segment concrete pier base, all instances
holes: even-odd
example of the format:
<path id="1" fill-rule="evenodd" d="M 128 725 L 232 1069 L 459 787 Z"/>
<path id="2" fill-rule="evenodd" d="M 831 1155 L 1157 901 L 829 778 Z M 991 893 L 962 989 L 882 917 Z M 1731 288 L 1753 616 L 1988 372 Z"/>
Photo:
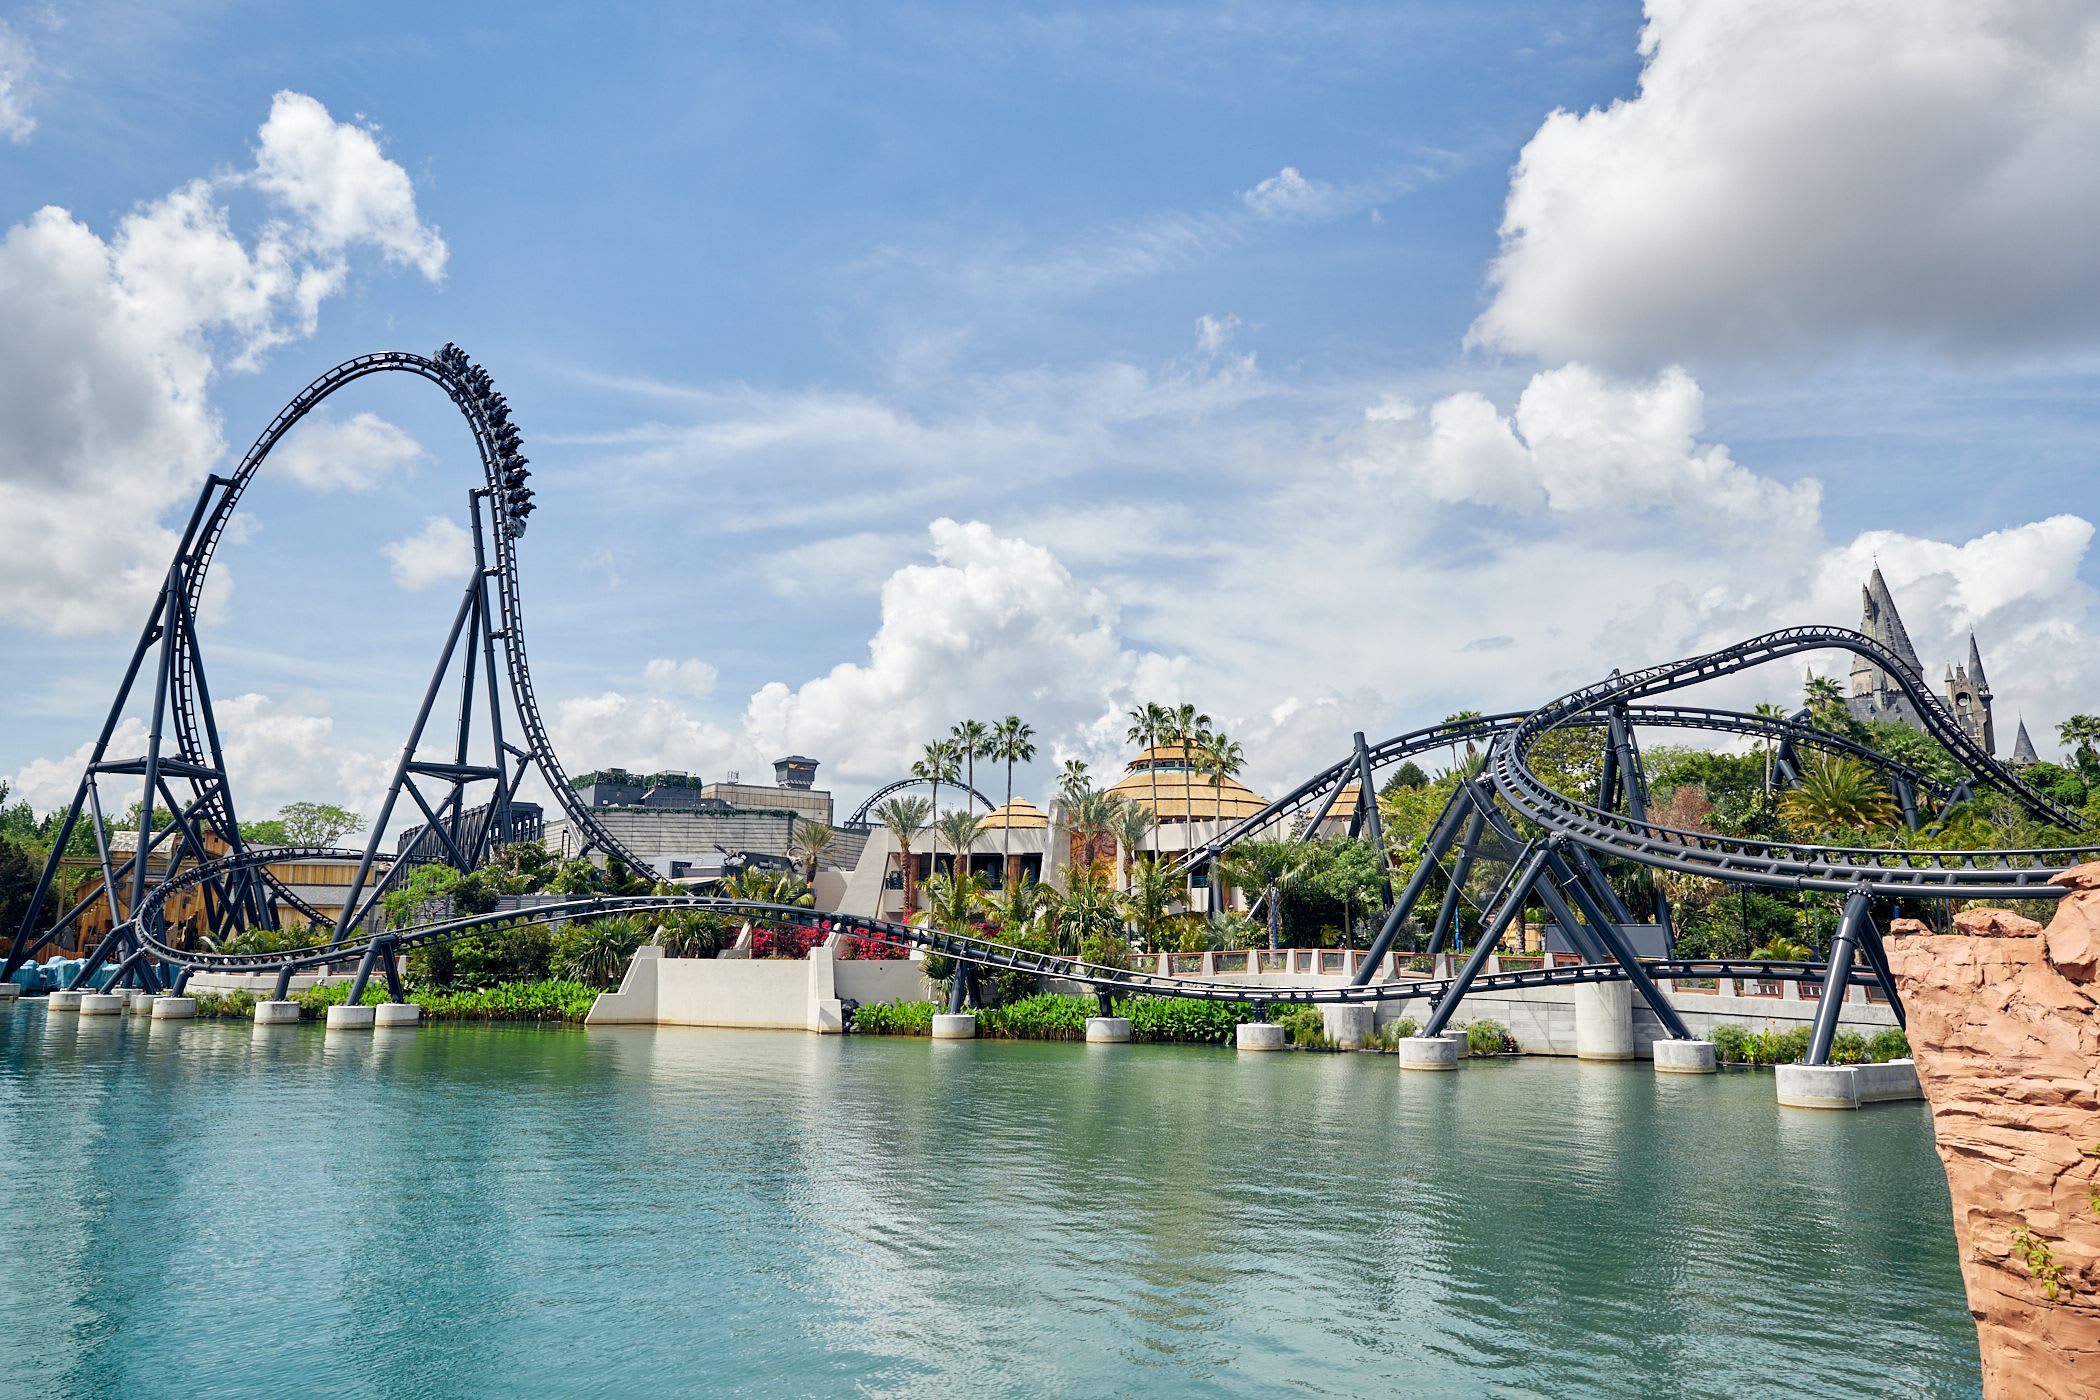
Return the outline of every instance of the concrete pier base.
<path id="1" fill-rule="evenodd" d="M 1398 1053 L 1399 1067 L 1403 1070 L 1430 1071 L 1451 1071 L 1456 1069 L 1461 1047 L 1446 1034 L 1433 1037 L 1409 1037 L 1398 1040 Z"/>
<path id="2" fill-rule="evenodd" d="M 197 1013 L 197 999 L 184 995 L 157 995 L 152 1001 L 150 1013 L 153 1020 L 169 1020 L 194 1019 Z"/>
<path id="3" fill-rule="evenodd" d="M 1661 1039 L 1653 1043 L 1653 1071 L 1659 1074 L 1713 1074 L 1717 1072 L 1717 1059 L 1715 1047 L 1711 1041 Z"/>
<path id="4" fill-rule="evenodd" d="M 84 992 L 60 990 L 51 992 L 47 999 L 47 1010 L 58 1012 L 79 1012 Z"/>
<path id="5" fill-rule="evenodd" d="M 1352 1049 L 1363 1048 L 1375 1027 L 1376 1007 L 1368 1005 L 1326 1005 L 1321 1008 L 1324 1032 L 1329 1039 L 1339 1046 Z"/>
<path id="6" fill-rule="evenodd" d="M 1914 1061 L 1906 1059 L 1868 1065 L 1778 1065 L 1775 1072 L 1777 1102 L 1783 1106 L 1820 1109 L 1853 1109 L 1871 1103 L 1922 1099 Z"/>
<path id="7" fill-rule="evenodd" d="M 140 990 L 134 990 L 128 994 L 127 1010 L 129 1014 L 150 1016 L 153 1010 L 153 1004 L 159 994 Z"/>
<path id="8" fill-rule="evenodd" d="M 366 1005 L 343 1005 L 332 1006 L 327 1009 L 326 1024 L 328 1029 L 364 1030 L 374 1028 L 376 1007 Z"/>
<path id="9" fill-rule="evenodd" d="M 932 1018 L 931 1038 L 953 1040 L 977 1038 L 977 1019 L 974 1013 L 937 1014 Z"/>
<path id="10" fill-rule="evenodd" d="M 1448 1040 L 1455 1048 L 1455 1058 L 1462 1059 L 1468 1057 L 1470 1053 L 1467 1032 L 1462 1029 L 1447 1029 L 1434 1038 Z"/>
<path id="11" fill-rule="evenodd" d="M 0 1005 L 8 1004 L 17 1001 L 23 992 L 20 984 L 12 981 L 0 982 Z"/>
<path id="12" fill-rule="evenodd" d="M 1086 1019 L 1085 1028 L 1085 1038 L 1088 1043 L 1128 1043 L 1131 1039 L 1131 1023 L 1127 1018 L 1098 1016 Z"/>
<path id="13" fill-rule="evenodd" d="M 288 1000 L 267 1000 L 257 1002 L 254 1009 L 254 1021 L 257 1026 L 295 1024 L 300 1020 L 300 1008 L 296 1002 Z"/>
<path id="14" fill-rule="evenodd" d="M 1236 1028 L 1236 1048 L 1242 1051 L 1279 1051 L 1285 1048 L 1286 1039 L 1284 1026 L 1263 1022 L 1242 1022 Z"/>
<path id="15" fill-rule="evenodd" d="M 84 1016 L 115 1016 L 123 1014 L 128 1005 L 128 995 L 121 993 L 84 992 L 79 994 L 78 1011 Z"/>
<path id="16" fill-rule="evenodd" d="M 383 1003 L 373 1008 L 375 1028 L 415 1028 L 420 1024 L 421 1008 L 413 1003 Z"/>
<path id="17" fill-rule="evenodd" d="M 1575 1012 L 1576 1050 L 1578 1059 L 1596 1061 L 1621 1061 L 1635 1058 L 1632 1024 L 1633 988 L 1629 982 L 1582 983 L 1571 990 Z"/>

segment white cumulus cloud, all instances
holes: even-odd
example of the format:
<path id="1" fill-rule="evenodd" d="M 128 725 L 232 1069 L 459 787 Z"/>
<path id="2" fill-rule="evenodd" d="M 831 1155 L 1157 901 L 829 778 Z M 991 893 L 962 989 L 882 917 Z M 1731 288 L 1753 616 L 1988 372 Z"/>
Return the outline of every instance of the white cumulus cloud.
<path id="1" fill-rule="evenodd" d="M 1911 347 L 1962 358 L 2092 341 L 2100 331 L 2100 260 L 2091 255 L 2092 230 L 2100 223 L 2100 9 L 2082 0 L 1990 5 L 1958 0 L 1648 0 L 1639 95 L 1587 113 L 1553 112 L 1524 148 L 1509 188 L 1491 303 L 1470 332 L 1472 342 L 1547 357 L 1640 366 L 1714 358 L 1814 358 L 1856 348 Z"/>
<path id="2" fill-rule="evenodd" d="M 654 658 L 647 663 L 644 673 L 645 683 L 651 690 L 694 698 L 704 698 L 713 692 L 719 678 L 718 668 L 698 659 Z"/>
<path id="3" fill-rule="evenodd" d="M 449 582 L 464 587 L 473 565 L 472 536 L 466 528 L 445 517 L 430 516 L 419 533 L 382 545 L 379 552 L 387 559 L 395 583 L 403 589 L 414 591 Z"/>
<path id="4" fill-rule="evenodd" d="M 370 489 L 390 473 L 420 458 L 423 452 L 416 440 L 401 428 L 369 412 L 359 412 L 346 419 L 337 419 L 321 411 L 308 415 L 272 453 L 269 466 L 316 490 L 342 489 L 359 492 Z"/>
<path id="5" fill-rule="evenodd" d="M 261 185 L 271 214 L 244 234 L 219 196 L 223 185 L 251 179 L 244 172 L 190 183 L 130 211 L 106 238 L 60 207 L 44 207 L 0 236 L 0 482 L 0 590 L 20 623 L 63 634 L 131 626 L 174 550 L 161 516 L 190 496 L 224 451 L 222 428 L 209 391 L 223 369 L 252 367 L 268 349 L 311 332 L 321 302 L 344 284 L 347 254 L 355 247 L 418 247 L 417 265 L 428 270 L 436 253 L 403 232 L 398 190 L 370 192 L 385 208 L 357 218 L 361 184 L 338 170 L 294 179 L 308 146 L 280 136 L 265 136 L 271 178 Z M 313 113 L 301 98 L 302 123 Z"/>

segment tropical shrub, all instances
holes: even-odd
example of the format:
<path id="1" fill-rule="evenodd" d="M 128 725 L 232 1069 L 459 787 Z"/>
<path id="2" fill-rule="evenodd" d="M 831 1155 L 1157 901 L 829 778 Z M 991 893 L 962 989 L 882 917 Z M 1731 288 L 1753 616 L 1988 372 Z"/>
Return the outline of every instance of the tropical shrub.
<path id="1" fill-rule="evenodd" d="M 1035 994 L 1005 1004 L 982 1009 L 978 1013 L 978 1036 L 984 1038 L 1072 1041 L 1083 1040 L 1086 1020 L 1096 1014 L 1097 1003 L 1094 998 L 1074 995 Z"/>
<path id="2" fill-rule="evenodd" d="M 193 991 L 186 993 L 196 1001 L 196 1016 L 200 1019 L 252 1019 L 256 999 L 253 993 L 243 990 L 229 992 Z"/>
<path id="3" fill-rule="evenodd" d="M 1270 1016 L 1271 1022 L 1283 1026 L 1288 1044 L 1304 1048 L 1323 1048 L 1331 1044 L 1326 1034 L 1324 1019 L 1319 1009 L 1313 1006 L 1299 1006 Z"/>
<path id="4" fill-rule="evenodd" d="M 1708 1037 L 1715 1046 L 1717 1059 L 1723 1062 L 1741 1064 L 1749 1063 L 1749 1033 L 1744 1027 L 1731 1023 L 1722 1023 L 1714 1027 Z"/>
<path id="5" fill-rule="evenodd" d="M 623 975 L 631 957 L 645 936 L 641 921 L 632 917 L 592 919 L 570 924 L 551 940 L 547 966 L 556 978 L 602 988 L 614 985 Z"/>
<path id="6" fill-rule="evenodd" d="M 859 1006 L 854 1011 L 848 1028 L 854 1033 L 876 1035 L 930 1035 L 932 1018 L 937 1008 L 933 1003 L 892 1001 Z"/>
<path id="7" fill-rule="evenodd" d="M 1466 1044 L 1469 1055 L 1488 1056 L 1513 1052 L 1517 1049 L 1516 1043 L 1502 1023 L 1491 1019 L 1485 1019 L 1472 1022 L 1466 1028 Z"/>
<path id="8" fill-rule="evenodd" d="M 1873 1063 L 1884 1063 L 1891 1060 L 1908 1058 L 1911 1052 L 1905 1031 L 1898 1027 L 1888 1027 L 1876 1033 L 1867 1043 L 1868 1057 Z"/>
<path id="9" fill-rule="evenodd" d="M 1221 1044 L 1232 1043 L 1238 1023 L 1254 1019 L 1252 1008 L 1240 1003 L 1200 1001 L 1179 998 L 1139 997 L 1115 1002 L 1115 1013 L 1131 1021 L 1133 1041 Z"/>
<path id="10" fill-rule="evenodd" d="M 725 914 L 708 909 L 674 909 L 659 914 L 659 938 L 669 958 L 712 958 L 734 943 L 738 932 L 738 923 Z"/>
<path id="11" fill-rule="evenodd" d="M 1844 1065 L 1859 1064 L 1869 1062 L 1869 1044 L 1866 1038 L 1856 1032 L 1840 1031 L 1834 1035 L 1829 1053 L 1830 1063 Z"/>

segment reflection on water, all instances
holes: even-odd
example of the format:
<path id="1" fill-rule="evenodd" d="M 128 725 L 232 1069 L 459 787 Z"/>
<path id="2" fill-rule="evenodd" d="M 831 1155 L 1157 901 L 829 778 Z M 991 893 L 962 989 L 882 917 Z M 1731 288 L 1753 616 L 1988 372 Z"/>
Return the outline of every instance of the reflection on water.
<path id="1" fill-rule="evenodd" d="M 1371 1056 L 1241 1055 L 1214 1049 L 861 1040 L 756 1032 L 439 1028 L 380 1034 L 59 1015 L 31 1005 L 0 1013 L 0 1227 L 12 1264 L 0 1273 L 0 1381 L 39 1394 L 331 1391 L 368 1394 L 753 1393 L 1496 1395 L 1976 1395 L 1978 1365 L 1954 1256 L 1946 1194 L 1921 1104 L 1824 1114 L 1777 1111 L 1769 1077 L 1657 1078 L 1644 1067 L 1516 1060 L 1415 1077 Z"/>

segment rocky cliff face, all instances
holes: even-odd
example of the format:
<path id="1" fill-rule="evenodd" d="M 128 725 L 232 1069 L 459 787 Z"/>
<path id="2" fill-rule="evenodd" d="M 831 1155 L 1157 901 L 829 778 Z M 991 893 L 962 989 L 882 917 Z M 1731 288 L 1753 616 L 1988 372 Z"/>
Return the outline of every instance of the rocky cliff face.
<path id="1" fill-rule="evenodd" d="M 1988 1397 L 2100 1395 L 2100 981 L 2100 862 L 2066 872 L 2057 882 L 2070 887 L 2047 928 L 2004 910 L 1958 913 L 1953 935 L 1931 935 L 1914 921 L 1898 921 L 1887 944 L 1940 1154 L 1948 1176 L 1968 1302 L 1978 1327 Z"/>

